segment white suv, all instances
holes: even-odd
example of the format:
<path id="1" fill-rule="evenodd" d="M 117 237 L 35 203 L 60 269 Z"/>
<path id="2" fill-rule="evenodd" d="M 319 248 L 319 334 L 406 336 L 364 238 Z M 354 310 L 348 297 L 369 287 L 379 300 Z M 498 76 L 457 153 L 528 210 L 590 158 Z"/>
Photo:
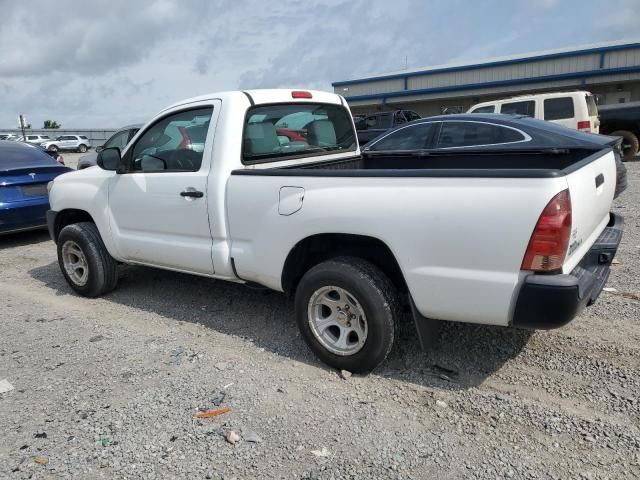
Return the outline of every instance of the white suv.
<path id="1" fill-rule="evenodd" d="M 50 151 L 69 150 L 77 151 L 84 154 L 91 146 L 90 142 L 86 136 L 80 135 L 61 135 L 52 140 L 46 141 L 40 144 L 40 146 Z"/>
<path id="2" fill-rule="evenodd" d="M 52 139 L 47 135 L 26 135 L 26 141 L 27 143 L 36 144 L 38 145 L 44 142 L 50 141 Z"/>
<path id="3" fill-rule="evenodd" d="M 526 115 L 537 119 L 550 121 L 572 129 L 599 134 L 599 122 L 597 105 L 592 94 L 586 91 L 572 91 L 570 92 L 562 92 L 546 93 L 515 97 L 476 104 L 469 109 L 468 113 L 496 113 Z"/>

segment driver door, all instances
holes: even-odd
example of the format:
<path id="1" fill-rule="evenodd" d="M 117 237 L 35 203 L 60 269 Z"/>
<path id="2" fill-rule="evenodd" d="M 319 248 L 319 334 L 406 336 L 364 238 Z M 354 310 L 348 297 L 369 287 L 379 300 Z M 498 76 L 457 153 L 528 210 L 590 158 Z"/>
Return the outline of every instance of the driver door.
<path id="1" fill-rule="evenodd" d="M 128 166 L 128 172 L 114 175 L 109 187 L 109 205 L 111 212 L 111 225 L 114 240 L 121 255 L 128 261 L 149 265 L 207 275 L 213 274 L 212 253 L 212 239 L 207 208 L 207 186 L 215 122 L 220 105 L 219 100 L 169 113 L 152 124 L 130 144 L 123 155 L 123 160 Z M 188 132 L 199 132 L 202 137 L 199 142 L 192 142 Z"/>

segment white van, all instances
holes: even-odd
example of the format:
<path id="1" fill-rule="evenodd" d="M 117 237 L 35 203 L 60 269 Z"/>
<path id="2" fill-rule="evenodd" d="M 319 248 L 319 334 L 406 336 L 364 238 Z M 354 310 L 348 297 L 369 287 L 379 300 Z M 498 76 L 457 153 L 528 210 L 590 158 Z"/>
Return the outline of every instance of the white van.
<path id="1" fill-rule="evenodd" d="M 590 92 L 584 91 L 574 91 L 572 92 L 562 92 L 546 93 L 522 96 L 476 104 L 469 109 L 468 113 L 497 113 L 527 115 L 537 119 L 551 121 L 569 128 L 592 133 L 599 133 L 599 122 L 597 106 L 594 96 Z"/>

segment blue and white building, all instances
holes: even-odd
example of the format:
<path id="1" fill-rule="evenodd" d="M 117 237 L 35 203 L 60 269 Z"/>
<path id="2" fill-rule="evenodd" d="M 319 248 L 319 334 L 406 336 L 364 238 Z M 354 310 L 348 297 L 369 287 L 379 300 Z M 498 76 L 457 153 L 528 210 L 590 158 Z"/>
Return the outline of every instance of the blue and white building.
<path id="1" fill-rule="evenodd" d="M 614 42 L 490 59 L 475 62 L 435 66 L 333 82 L 334 91 L 345 96 L 354 113 L 391 109 L 410 109 L 424 115 L 440 114 L 446 108 L 449 112 L 459 110 L 465 111 L 474 104 L 484 101 L 540 92 L 570 90 L 587 90 L 597 95 L 599 102 L 603 104 L 640 101 L 640 40 L 634 41 Z"/>

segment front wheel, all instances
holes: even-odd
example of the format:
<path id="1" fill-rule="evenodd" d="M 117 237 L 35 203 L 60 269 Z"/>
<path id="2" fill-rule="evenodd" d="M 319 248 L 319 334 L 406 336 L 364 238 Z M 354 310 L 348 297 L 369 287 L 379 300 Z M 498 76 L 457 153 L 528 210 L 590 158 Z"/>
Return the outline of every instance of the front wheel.
<path id="1" fill-rule="evenodd" d="M 56 152 L 58 151 L 58 147 L 55 145 L 51 145 L 46 149 L 52 152 Z"/>
<path id="2" fill-rule="evenodd" d="M 58 236 L 57 249 L 59 266 L 68 284 L 80 295 L 90 297 L 96 297 L 109 292 L 115 288 L 117 283 L 117 264 L 106 248 L 95 224 L 88 222 L 82 222 L 64 227 Z"/>
<path id="3" fill-rule="evenodd" d="M 324 262 L 310 269 L 302 278 L 297 289 L 295 299 L 296 319 L 303 337 L 313 352 L 325 363 L 338 369 L 344 369 L 356 373 L 368 373 L 384 361 L 393 346 L 398 310 L 398 291 L 385 274 L 372 264 L 359 258 L 341 257 Z"/>

